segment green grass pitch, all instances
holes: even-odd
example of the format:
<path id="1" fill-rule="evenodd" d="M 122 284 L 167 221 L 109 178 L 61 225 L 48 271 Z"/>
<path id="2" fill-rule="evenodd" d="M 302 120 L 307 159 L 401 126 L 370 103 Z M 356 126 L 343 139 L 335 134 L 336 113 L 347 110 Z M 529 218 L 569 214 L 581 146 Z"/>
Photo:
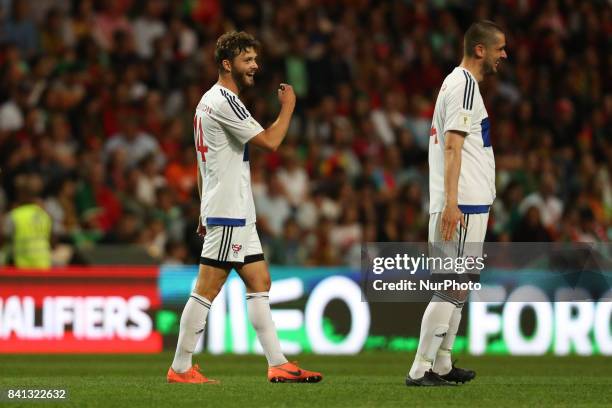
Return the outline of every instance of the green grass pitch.
<path id="1" fill-rule="evenodd" d="M 460 357 L 460 365 L 475 369 L 479 375 L 473 382 L 461 386 L 430 389 L 405 387 L 404 377 L 413 355 L 397 353 L 369 352 L 354 356 L 323 356 L 305 355 L 297 358 L 302 366 L 323 372 L 324 380 L 317 384 L 271 384 L 266 382 L 266 364 L 263 356 L 221 356 L 199 355 L 194 360 L 202 365 L 205 375 L 221 380 L 221 385 L 166 384 L 165 375 L 172 358 L 172 353 L 154 355 L 0 355 L 0 388 L 5 393 L 7 388 L 68 389 L 67 401 L 49 402 L 52 406 L 73 407 L 240 407 L 363 407 L 452 406 L 457 407 L 590 406 L 612 406 L 612 359 L 604 357 Z M 5 399 L 0 405 L 10 407 L 40 405 L 40 403 L 9 402 Z"/>

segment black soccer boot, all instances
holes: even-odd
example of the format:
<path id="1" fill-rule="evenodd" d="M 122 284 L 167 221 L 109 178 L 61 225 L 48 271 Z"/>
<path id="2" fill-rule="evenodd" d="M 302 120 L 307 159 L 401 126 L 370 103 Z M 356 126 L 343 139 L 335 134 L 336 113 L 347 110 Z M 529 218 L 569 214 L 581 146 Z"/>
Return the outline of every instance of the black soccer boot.
<path id="1" fill-rule="evenodd" d="M 423 376 L 417 379 L 410 378 L 410 375 L 407 376 L 405 382 L 407 386 L 456 386 L 456 384 L 450 382 L 442 378 L 437 374 L 431 370 L 426 371 Z"/>

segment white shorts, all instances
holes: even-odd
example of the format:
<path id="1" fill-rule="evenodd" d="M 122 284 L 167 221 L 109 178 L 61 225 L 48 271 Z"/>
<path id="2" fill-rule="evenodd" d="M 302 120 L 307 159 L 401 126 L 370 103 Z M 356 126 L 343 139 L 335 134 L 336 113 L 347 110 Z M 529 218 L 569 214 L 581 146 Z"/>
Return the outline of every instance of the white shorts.
<path id="1" fill-rule="evenodd" d="M 483 246 L 487 228 L 489 213 L 467 214 L 463 214 L 463 220 L 466 227 L 464 228 L 460 223 L 456 229 L 455 234 L 452 240 L 442 246 L 441 226 L 442 212 L 430 214 L 428 240 L 430 244 L 439 245 L 438 249 L 442 249 L 447 256 L 472 256 L 477 257 L 482 256 Z"/>
<path id="2" fill-rule="evenodd" d="M 217 267 L 226 268 L 230 268 L 237 264 L 246 264 L 262 260 L 264 260 L 263 251 L 255 225 L 254 223 L 244 226 L 207 226 L 201 256 L 200 263 Z"/>
<path id="3" fill-rule="evenodd" d="M 430 273 L 433 278 L 442 281 L 450 279 L 458 283 L 479 282 L 481 269 L 475 267 L 475 261 L 468 267 L 468 258 L 483 258 L 483 250 L 489 214 L 485 213 L 471 214 L 463 214 L 464 227 L 459 223 L 451 241 L 442 241 L 441 230 L 442 212 L 430 214 L 429 225 L 429 256 L 435 259 L 442 259 L 446 261 L 450 259 L 456 260 L 453 263 L 430 267 Z M 443 290 L 435 290 L 433 294 L 442 300 L 460 306 L 466 299 Z"/>

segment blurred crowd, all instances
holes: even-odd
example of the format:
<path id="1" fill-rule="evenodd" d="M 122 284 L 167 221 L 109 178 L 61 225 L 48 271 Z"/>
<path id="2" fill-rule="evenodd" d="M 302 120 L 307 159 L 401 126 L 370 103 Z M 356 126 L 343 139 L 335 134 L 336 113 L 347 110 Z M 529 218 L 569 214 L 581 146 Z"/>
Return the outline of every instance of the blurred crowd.
<path id="1" fill-rule="evenodd" d="M 426 241 L 429 209 L 427 151 L 433 107 L 441 81 L 461 61 L 463 32 L 475 19 L 495 20 L 506 32 L 509 59 L 502 64 L 500 75 L 480 84 L 489 115 L 497 168 L 497 198 L 492 210 L 487 241 L 608 241 L 612 239 L 612 7 L 608 0 L 502 0 L 498 1 L 346 0 L 251 1 L 189 0 L 0 0 L 0 216 L 7 225 L 8 211 L 34 195 L 53 220 L 53 246 L 68 249 L 68 256 L 56 256 L 56 262 L 79 262 L 78 250 L 102 244 L 137 245 L 165 264 L 197 262 L 202 245 L 195 233 L 199 211 L 192 120 L 199 98 L 218 78 L 213 56 L 216 37 L 229 29 L 246 30 L 262 41 L 256 86 L 240 96 L 262 126 L 270 125 L 279 109 L 275 91 L 280 82 L 292 83 L 299 100 L 287 139 L 277 153 L 251 152 L 251 168 L 259 231 L 268 261 L 275 264 L 335 265 L 358 263 L 362 241 Z M 10 228 L 4 228 L 5 241 L 10 239 Z"/>

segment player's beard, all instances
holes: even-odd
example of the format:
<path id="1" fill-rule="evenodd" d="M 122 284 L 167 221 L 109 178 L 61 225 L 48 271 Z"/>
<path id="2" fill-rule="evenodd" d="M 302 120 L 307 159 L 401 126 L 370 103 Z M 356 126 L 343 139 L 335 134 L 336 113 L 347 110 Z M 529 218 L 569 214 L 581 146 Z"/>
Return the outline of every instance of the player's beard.
<path id="1" fill-rule="evenodd" d="M 233 69 L 231 73 L 232 77 L 238 88 L 240 90 L 250 87 L 254 85 L 254 79 L 252 76 L 250 81 L 247 75 L 247 72 L 241 72 L 235 69 Z"/>
<path id="2" fill-rule="evenodd" d="M 490 76 L 496 74 L 497 71 L 496 66 L 496 60 L 492 61 L 485 60 L 483 64 L 483 74 L 486 76 Z"/>

